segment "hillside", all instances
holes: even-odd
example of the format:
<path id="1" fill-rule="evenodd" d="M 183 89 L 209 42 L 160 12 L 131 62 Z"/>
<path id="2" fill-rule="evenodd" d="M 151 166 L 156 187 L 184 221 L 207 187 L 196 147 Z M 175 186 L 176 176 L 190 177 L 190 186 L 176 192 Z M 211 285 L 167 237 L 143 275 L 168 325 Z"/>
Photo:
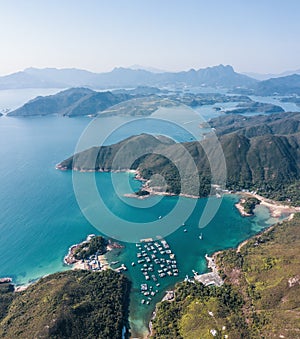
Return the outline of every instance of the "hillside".
<path id="1" fill-rule="evenodd" d="M 231 134 L 229 133 L 237 132 L 249 138 L 270 134 L 275 135 L 283 135 L 288 136 L 300 132 L 300 112 L 295 112 L 289 113 L 287 112 L 285 113 L 266 115 L 254 116 L 250 117 L 250 116 L 235 115 L 221 116 L 210 120 L 209 125 L 213 128 L 215 128 L 217 134 L 220 135 Z"/>
<path id="2" fill-rule="evenodd" d="M 269 116 L 261 116 L 249 118 L 239 116 L 227 116 L 213 120 L 212 124 L 216 129 L 226 162 L 227 172 L 226 188 L 237 190 L 244 189 L 253 189 L 268 197 L 284 200 L 289 199 L 297 203 L 300 199 L 297 189 L 300 178 L 300 113 L 287 113 Z M 61 162 L 57 167 L 66 170 L 70 169 L 104 171 L 132 169 L 137 169 L 145 179 L 149 179 L 156 173 L 164 176 L 167 186 L 166 191 L 169 193 L 205 196 L 209 195 L 212 176 L 208 159 L 212 165 L 219 163 L 219 154 L 216 154 L 212 143 L 212 139 L 208 136 L 200 142 L 188 142 L 181 144 L 170 142 L 166 143 L 151 136 L 143 134 L 129 138 L 117 144 L 103 147 L 93 147 Z M 148 184 L 150 189 L 161 185 L 151 180 Z M 199 175 L 200 189 L 196 184 L 196 176 Z M 179 174 L 179 168 L 185 169 Z M 221 177 L 221 173 L 217 173 L 217 177 Z M 196 167 L 198 173 L 194 172 Z"/>
<path id="3" fill-rule="evenodd" d="M 130 96 L 126 94 L 114 94 L 110 92 L 96 92 L 86 88 L 72 88 L 53 95 L 46 96 L 44 97 L 40 96 L 30 101 L 21 107 L 7 114 L 9 116 L 36 116 L 53 115 L 53 114 L 72 117 L 76 116 L 95 115 L 99 112 L 124 100 L 128 100 Z"/>
<path id="4" fill-rule="evenodd" d="M 294 74 L 286 76 L 277 78 L 273 78 L 266 80 L 260 82 L 255 85 L 254 90 L 255 94 L 264 96 L 275 95 L 293 95 L 295 94 L 300 95 L 300 74 Z"/>
<path id="5" fill-rule="evenodd" d="M 175 301 L 170 302 L 166 301 L 159 303 L 156 312 L 156 317 L 153 323 L 153 338 L 165 339 L 178 338 L 212 338 L 211 329 L 216 330 L 216 338 L 224 338 L 224 334 L 233 339 L 282 338 L 300 338 L 300 267 L 299 262 L 300 230 L 300 216 L 296 215 L 293 220 L 281 223 L 261 236 L 257 236 L 242 247 L 240 253 L 235 250 L 229 250 L 218 253 L 217 262 L 226 283 L 221 287 L 205 287 L 201 284 L 183 283 L 178 284 L 175 290 Z"/>
<path id="6" fill-rule="evenodd" d="M 262 81 L 258 81 L 254 84 L 248 86 L 248 89 L 242 88 L 238 88 L 234 89 L 233 93 L 248 94 L 252 94 L 260 96 L 267 96 L 280 95 L 278 96 L 300 95 L 300 74 L 292 74 L 290 75 L 271 78 Z"/>
<path id="7" fill-rule="evenodd" d="M 8 303 L 8 310 L 0 315 L 0 338 L 91 338 L 107 339 L 116 338 L 121 338 L 122 329 L 127 322 L 130 284 L 126 277 L 110 270 L 102 272 L 70 271 L 49 275 L 30 286 L 23 292 L 15 294 Z M 12 297 L 9 293 L 7 299 Z M 1 299 L 5 294 L 0 294 Z"/>
<path id="8" fill-rule="evenodd" d="M 239 104 L 234 108 L 232 109 L 228 109 L 223 112 L 226 114 L 240 114 L 259 113 L 264 114 L 277 113 L 284 112 L 283 108 L 277 105 L 270 104 L 266 103 L 256 102 L 251 102 L 247 103 L 243 103 Z"/>
<path id="9" fill-rule="evenodd" d="M 19 108 L 8 113 L 8 116 L 34 116 L 59 115 L 72 117 L 81 116 L 95 116 L 99 113 L 102 117 L 119 115 L 140 116 L 145 116 L 150 115 L 160 107 L 173 107 L 183 104 L 192 107 L 206 105 L 212 105 L 217 103 L 234 102 L 238 101 L 244 103 L 248 107 L 255 104 L 249 97 L 237 95 L 228 95 L 216 93 L 188 93 L 180 94 L 166 90 L 160 90 L 154 87 L 143 87 L 142 86 L 129 90 L 121 89 L 113 91 L 99 92 L 94 91 L 88 88 L 71 88 L 50 96 L 39 96 L 29 101 Z"/>

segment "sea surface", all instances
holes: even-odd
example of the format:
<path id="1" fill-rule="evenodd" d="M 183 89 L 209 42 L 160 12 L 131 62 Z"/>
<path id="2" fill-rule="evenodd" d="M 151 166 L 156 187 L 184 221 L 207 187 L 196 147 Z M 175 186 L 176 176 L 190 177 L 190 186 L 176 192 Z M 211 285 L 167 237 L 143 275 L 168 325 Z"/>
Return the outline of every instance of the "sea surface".
<path id="1" fill-rule="evenodd" d="M 0 118 L 0 204 L 1 208 L 0 227 L 0 277 L 11 276 L 15 284 L 26 284 L 45 275 L 58 271 L 70 269 L 63 264 L 63 258 L 70 246 L 83 240 L 91 233 L 101 234 L 103 224 L 108 225 L 117 234 L 119 225 L 112 219 L 99 219 L 96 229 L 86 218 L 85 214 L 79 206 L 74 193 L 71 172 L 55 170 L 55 165 L 73 153 L 83 132 L 87 129 L 92 120 L 87 118 L 40 117 L 32 118 L 11 118 L 4 116 Z M 119 185 L 118 195 L 113 187 L 110 173 L 83 173 L 82 175 L 95 176 L 97 187 L 104 192 L 105 205 L 121 218 L 137 224 L 157 220 L 161 215 L 163 220 L 179 203 L 184 206 L 193 200 L 194 208 L 185 220 L 185 226 L 178 226 L 174 219 L 174 231 L 165 237 L 177 259 L 180 275 L 162 279 L 158 294 L 153 299 L 149 305 L 141 305 L 140 284 L 146 282 L 138 265 L 131 267 L 131 262 L 136 262 L 137 249 L 134 243 L 126 242 L 122 250 L 115 250 L 108 254 L 109 260 L 125 263 L 128 268 L 127 274 L 133 282 L 133 289 L 131 297 L 130 316 L 132 332 L 137 336 L 147 330 L 147 325 L 155 304 L 163 295 L 165 289 L 184 279 L 186 275 L 192 276 L 193 269 L 199 272 L 207 272 L 205 254 L 234 246 L 275 222 L 264 207 L 258 207 L 255 217 L 245 218 L 240 216 L 234 205 L 238 198 L 232 195 L 224 196 L 220 202 L 220 206 L 211 222 L 203 228 L 199 229 L 199 221 L 208 199 L 195 200 L 182 197 L 151 197 L 132 205 L 132 198 L 120 198 L 120 194 L 127 193 L 127 186 Z M 129 119 L 123 117 L 102 119 L 99 133 L 108 126 L 124 126 L 109 135 L 106 143 L 116 142 L 126 137 L 143 132 L 161 133 L 170 136 L 179 141 L 191 140 L 190 131 L 166 122 L 160 123 L 147 119 L 132 123 Z M 0 109 L 6 108 L 9 100 L 10 107 L 14 108 L 38 94 L 33 91 L 25 94 L 21 91 L 14 91 L 15 102 L 11 93 L 0 91 Z M 135 180 L 132 173 L 117 173 L 119 182 L 128 182 L 135 190 L 142 184 Z M 92 139 L 86 143 L 94 144 L 96 140 Z M 202 241 L 198 238 L 202 233 Z"/>

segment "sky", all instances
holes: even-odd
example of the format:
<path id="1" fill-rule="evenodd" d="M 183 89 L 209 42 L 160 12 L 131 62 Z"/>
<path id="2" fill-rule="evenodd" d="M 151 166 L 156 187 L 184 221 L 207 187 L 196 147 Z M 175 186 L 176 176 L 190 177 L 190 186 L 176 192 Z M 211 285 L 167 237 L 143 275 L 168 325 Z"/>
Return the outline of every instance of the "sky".
<path id="1" fill-rule="evenodd" d="M 231 64 L 237 72 L 280 73 L 287 70 L 300 69 L 300 22 L 299 18 L 300 8 L 300 0 L 253 0 L 249 1 L 239 0 L 138 0 L 53 0 L 49 1 L 33 0 L 0 0 L 0 76 L 31 67 L 79 68 L 97 72 L 111 71 L 114 67 L 128 67 L 136 64 L 171 71 L 187 70 L 191 68 L 199 69 L 220 64 Z"/>

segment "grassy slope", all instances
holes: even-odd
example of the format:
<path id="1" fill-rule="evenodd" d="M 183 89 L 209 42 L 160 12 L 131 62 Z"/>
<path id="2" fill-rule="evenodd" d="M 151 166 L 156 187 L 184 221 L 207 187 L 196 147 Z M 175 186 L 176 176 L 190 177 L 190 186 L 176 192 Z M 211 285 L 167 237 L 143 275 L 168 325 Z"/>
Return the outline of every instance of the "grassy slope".
<path id="1" fill-rule="evenodd" d="M 233 251 L 227 251 L 219 255 L 219 265 L 224 268 L 224 273 L 227 277 L 227 281 L 238 287 L 244 296 L 246 304 L 244 311 L 245 316 L 251 327 L 251 333 L 267 338 L 276 337 L 283 335 L 287 338 L 300 338 L 300 262 L 299 258 L 300 238 L 300 216 L 296 215 L 293 220 L 278 225 L 273 229 L 266 233 L 256 239 L 252 240 L 242 248 L 240 254 Z M 288 280 L 295 278 L 295 282 L 291 287 Z"/>
<path id="2" fill-rule="evenodd" d="M 190 284 L 182 283 L 177 286 L 176 293 L 176 302 L 163 302 L 158 305 L 157 316 L 154 322 L 154 338 L 211 338 L 210 329 L 216 329 L 220 335 L 228 334 L 230 338 L 279 338 L 280 334 L 286 338 L 300 338 L 300 262 L 299 258 L 300 238 L 300 215 L 296 215 L 293 220 L 279 224 L 273 229 L 250 241 L 242 248 L 240 254 L 233 250 L 228 250 L 220 253 L 217 258 L 217 262 L 222 269 L 221 273 L 225 279 L 225 285 L 220 288 L 210 288 L 209 296 L 205 296 L 208 292 L 199 284 Z M 210 316 L 208 312 L 213 312 L 214 316 Z M 290 279 L 294 279 L 292 284 L 289 284 Z M 221 329 L 226 326 L 225 330 Z"/>
<path id="3" fill-rule="evenodd" d="M 9 307 L 7 315 L 0 319 L 0 338 L 108 338 L 120 338 L 123 327 L 127 320 L 127 312 L 130 284 L 124 276 L 109 270 L 104 272 L 71 271 L 50 275 L 31 286 L 25 291 L 16 295 Z"/>

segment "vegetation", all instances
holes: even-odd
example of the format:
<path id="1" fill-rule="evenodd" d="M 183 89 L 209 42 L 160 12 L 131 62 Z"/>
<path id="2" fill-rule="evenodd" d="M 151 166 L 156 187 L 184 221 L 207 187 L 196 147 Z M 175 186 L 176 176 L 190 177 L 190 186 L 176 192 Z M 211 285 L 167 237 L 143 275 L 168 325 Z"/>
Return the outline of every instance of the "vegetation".
<path id="1" fill-rule="evenodd" d="M 140 197 L 149 195 L 150 193 L 148 191 L 142 190 L 141 189 L 135 193 L 136 195 Z"/>
<path id="2" fill-rule="evenodd" d="M 227 114 L 239 114 L 260 113 L 265 113 L 263 114 L 270 113 L 277 113 L 284 112 L 283 108 L 277 105 L 267 103 L 263 103 L 257 102 L 251 101 L 253 102 L 249 102 L 240 104 L 234 108 L 229 110 L 225 110 L 226 115 Z"/>
<path id="3" fill-rule="evenodd" d="M 300 94 L 300 75 L 296 74 L 285 76 L 284 77 L 274 78 L 259 82 L 254 86 L 254 90 L 255 94 L 265 96 L 274 95 L 291 95 Z"/>
<path id="4" fill-rule="evenodd" d="M 226 166 L 215 166 L 215 171 L 220 173 L 211 173 L 211 165 L 219 163 L 220 157 L 216 152 L 216 148 L 212 147 L 213 141 L 209 135 L 200 142 L 175 143 L 169 139 L 143 134 L 129 138 L 113 145 L 100 147 L 93 147 L 63 161 L 58 166 L 62 169 L 70 169 L 103 171 L 137 169 L 145 179 L 150 180 L 147 185 L 154 188 L 158 186 L 153 178 L 155 174 L 163 175 L 166 185 L 166 192 L 176 194 L 186 194 L 204 197 L 210 194 L 212 179 L 216 185 L 222 176 L 222 167 L 224 176 L 227 174 L 226 187 L 231 190 L 237 190 L 248 189 L 256 191 L 263 196 L 297 203 L 300 199 L 300 190 L 297 190 L 300 180 L 300 113 L 286 113 L 267 116 L 246 117 L 237 115 L 231 115 L 211 120 L 211 126 L 216 129 L 226 162 Z M 144 154 L 139 158 L 137 154 Z M 225 184 L 220 180 L 221 186 Z M 196 185 L 198 180 L 201 185 Z"/>
<path id="5" fill-rule="evenodd" d="M 0 321 L 6 316 L 10 305 L 14 297 L 14 287 L 12 284 L 8 283 L 1 283 L 0 286 Z"/>
<path id="6" fill-rule="evenodd" d="M 104 339 L 121 338 L 123 326 L 127 324 L 130 283 L 126 277 L 111 270 L 100 272 L 78 271 L 71 271 L 50 275 L 31 286 L 26 290 L 15 295 L 3 317 L 0 321 L 0 338 L 49 338 L 53 339 L 82 338 L 99 338 Z"/>
<path id="7" fill-rule="evenodd" d="M 58 115 L 69 116 L 95 115 L 99 112 L 124 100 L 128 100 L 130 96 L 126 94 L 114 94 L 110 92 L 96 92 L 87 88 L 72 88 L 53 95 L 45 96 L 46 97 L 39 96 L 23 105 L 23 106 L 13 111 L 8 113 L 8 116 L 42 116 L 56 114 Z"/>
<path id="8" fill-rule="evenodd" d="M 242 207 L 243 206 L 245 213 L 252 215 L 253 215 L 253 212 L 256 206 L 256 205 L 260 204 L 260 200 L 252 197 L 248 197 L 250 198 L 246 198 L 244 202 L 241 203 Z"/>
<path id="9" fill-rule="evenodd" d="M 247 326 L 242 315 L 243 300 L 237 289 L 228 284 L 218 288 L 214 287 L 206 287 L 201 283 L 189 283 L 185 282 L 177 285 L 175 292 L 175 300 L 171 302 L 165 301 L 158 304 L 156 312 L 156 316 L 153 322 L 153 334 L 152 338 L 166 339 L 181 338 L 212 338 L 210 331 L 214 329 L 218 332 L 217 338 L 221 338 L 221 334 L 230 334 L 230 338 L 245 338 L 247 331 Z"/>
<path id="10" fill-rule="evenodd" d="M 107 252 L 107 248 L 108 242 L 106 239 L 101 236 L 94 236 L 96 237 L 92 237 L 90 241 L 86 243 L 81 244 L 76 250 L 74 254 L 75 259 L 79 260 L 83 259 L 87 259 L 90 256 L 96 254 L 101 255 Z"/>
<path id="11" fill-rule="evenodd" d="M 296 214 L 292 220 L 279 223 L 273 228 L 253 238 L 238 252 L 234 249 L 221 252 L 217 257 L 217 264 L 226 283 L 221 287 L 205 287 L 201 284 L 183 283 L 177 285 L 175 294 L 176 298 L 175 302 L 161 302 L 157 308 L 157 315 L 153 323 L 154 333 L 152 338 L 213 338 L 209 329 L 216 329 L 218 334 L 215 338 L 224 338 L 225 333 L 231 338 L 277 338 L 281 337 L 290 338 L 299 338 L 300 320 L 300 274 L 299 257 L 300 235 L 300 215 Z M 212 316 L 207 312 L 214 312 Z M 226 329 L 222 330 L 224 325 Z"/>

